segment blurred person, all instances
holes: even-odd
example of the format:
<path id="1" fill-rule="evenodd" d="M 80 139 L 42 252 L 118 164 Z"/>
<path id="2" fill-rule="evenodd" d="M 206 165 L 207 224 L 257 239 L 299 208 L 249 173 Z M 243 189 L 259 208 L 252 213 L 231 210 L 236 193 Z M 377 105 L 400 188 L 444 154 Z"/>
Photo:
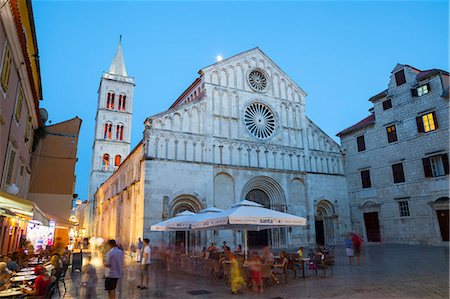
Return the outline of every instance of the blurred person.
<path id="1" fill-rule="evenodd" d="M 354 233 L 352 233 L 352 240 L 354 252 L 354 256 L 356 257 L 357 264 L 360 265 L 360 260 L 362 243 L 362 239 L 358 234 Z"/>
<path id="2" fill-rule="evenodd" d="M 237 248 L 235 249 L 234 253 L 239 254 L 243 253 L 242 252 L 242 248 L 241 244 L 238 244 Z"/>
<path id="3" fill-rule="evenodd" d="M 143 246 L 143 242 L 140 237 L 139 239 L 138 237 L 138 242 L 137 249 L 138 247 L 137 254 L 137 262 L 141 262 L 142 254 Z"/>
<path id="4" fill-rule="evenodd" d="M 229 252 L 228 255 L 228 260 L 230 264 L 230 284 L 232 294 L 237 294 L 241 288 L 245 285 L 245 281 L 241 275 L 238 263 L 233 253 Z"/>
<path id="5" fill-rule="evenodd" d="M 349 264 L 352 265 L 353 263 L 354 258 L 354 254 L 353 243 L 351 238 L 351 234 L 347 234 L 345 239 L 344 242 L 346 250 L 346 254 L 349 260 Z"/>
<path id="6" fill-rule="evenodd" d="M 14 272 L 18 272 L 20 271 L 20 267 L 16 261 L 18 259 L 15 257 L 13 257 L 12 253 L 10 256 L 9 253 L 6 257 L 5 261 L 7 264 L 8 271 L 9 270 Z"/>
<path id="7" fill-rule="evenodd" d="M 7 263 L 5 262 L 0 262 L 0 290 L 4 290 L 8 288 L 10 284 L 10 279 L 12 275 L 12 272 L 9 271 L 7 267 Z"/>
<path id="8" fill-rule="evenodd" d="M 212 253 L 216 253 L 217 251 L 217 249 L 214 243 L 211 243 L 207 250 L 210 254 Z"/>
<path id="9" fill-rule="evenodd" d="M 151 261 L 151 249 L 149 245 L 150 240 L 148 238 L 144 238 L 143 245 L 141 264 L 141 280 L 140 285 L 137 286 L 137 288 L 144 289 L 148 289 L 149 285 L 149 268 Z"/>
<path id="10" fill-rule="evenodd" d="M 287 267 L 289 260 L 288 260 L 286 251 L 282 251 L 280 254 L 281 263 L 273 264 L 274 271 L 276 273 L 273 273 L 272 274 L 272 278 L 275 283 L 278 284 L 280 283 L 278 278 L 274 275 L 277 274 L 281 274 L 283 269 L 286 267 Z"/>
<path id="11" fill-rule="evenodd" d="M 44 297 L 46 293 L 47 288 L 50 284 L 52 281 L 51 277 L 47 275 L 45 268 L 40 265 L 36 267 L 34 271 L 36 275 L 38 275 L 34 282 L 34 285 L 32 290 L 28 290 L 24 289 L 25 294 L 30 295 L 31 295 L 35 298 L 36 297 Z M 55 279 L 54 276 L 53 279 Z"/>
<path id="12" fill-rule="evenodd" d="M 298 258 L 303 258 L 303 253 L 304 247 L 299 247 L 298 251 L 297 249 Z"/>
<path id="13" fill-rule="evenodd" d="M 87 264 L 82 267 L 81 290 L 81 298 L 86 299 L 92 299 L 97 298 L 96 292 L 96 288 L 98 280 L 96 271 L 95 267 L 91 264 L 91 256 L 87 256 Z"/>
<path id="14" fill-rule="evenodd" d="M 274 262 L 274 256 L 269 247 L 270 246 L 265 246 L 263 249 L 262 262 L 265 264 L 273 264 Z"/>
<path id="15" fill-rule="evenodd" d="M 248 261 L 246 262 L 249 267 L 252 286 L 252 291 L 262 293 L 263 291 L 262 269 L 262 264 L 261 259 L 257 252 L 252 252 Z"/>
<path id="16" fill-rule="evenodd" d="M 169 254 L 168 250 L 163 242 L 159 242 L 154 248 L 152 256 L 152 264 L 155 282 L 155 288 L 154 295 L 158 297 L 165 297 L 165 295 L 167 288 L 168 275 L 167 268 L 169 258 Z"/>
<path id="17" fill-rule="evenodd" d="M 108 299 L 115 299 L 116 296 L 115 291 L 117 287 L 117 282 L 123 275 L 124 258 L 123 251 L 117 248 L 116 241 L 112 239 L 108 241 L 108 243 L 110 250 L 106 253 L 105 264 L 106 269 L 105 272 L 105 288 L 108 292 Z"/>

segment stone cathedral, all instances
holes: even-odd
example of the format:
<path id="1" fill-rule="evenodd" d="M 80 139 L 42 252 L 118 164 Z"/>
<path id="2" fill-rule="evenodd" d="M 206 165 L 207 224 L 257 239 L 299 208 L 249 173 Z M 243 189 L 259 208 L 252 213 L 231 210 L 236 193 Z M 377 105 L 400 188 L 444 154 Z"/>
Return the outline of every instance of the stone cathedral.
<path id="1" fill-rule="evenodd" d="M 109 177 L 96 192 L 93 202 L 93 221 L 94 235 L 117 239 L 126 248 L 137 241 L 139 237 L 148 237 L 153 240 L 161 238 L 161 233 L 150 232 L 151 225 L 185 210 L 196 212 L 207 207 L 226 209 L 239 200 L 246 199 L 258 202 L 268 208 L 286 212 L 307 218 L 307 226 L 249 232 L 249 247 L 260 247 L 267 244 L 276 249 L 317 243 L 332 244 L 341 242 L 344 234 L 351 229 L 345 177 L 343 173 L 343 158 L 339 146 L 305 115 L 306 93 L 266 55 L 257 47 L 201 69 L 198 77 L 167 110 L 147 118 L 144 123 L 142 140 L 120 164 L 114 172 L 109 172 L 102 166 L 99 171 Z M 110 142 L 108 138 L 107 118 L 98 119 L 101 111 L 108 105 L 108 96 L 102 92 L 99 101 L 97 119 L 97 142 L 103 147 L 94 153 L 93 161 L 105 154 L 115 155 L 122 142 Z M 231 245 L 243 244 L 241 231 L 220 231 L 213 234 L 216 242 L 226 241 Z M 122 74 L 107 81 L 110 86 L 123 86 L 128 101 L 132 93 L 132 80 Z M 208 240 L 205 232 L 188 232 L 189 246 L 196 249 L 206 245 Z M 172 232 L 162 236 L 173 244 L 184 241 L 184 232 Z M 115 106 L 111 115 L 120 114 Z M 113 90 L 117 96 L 122 90 Z M 116 122 L 112 120 L 114 130 Z"/>

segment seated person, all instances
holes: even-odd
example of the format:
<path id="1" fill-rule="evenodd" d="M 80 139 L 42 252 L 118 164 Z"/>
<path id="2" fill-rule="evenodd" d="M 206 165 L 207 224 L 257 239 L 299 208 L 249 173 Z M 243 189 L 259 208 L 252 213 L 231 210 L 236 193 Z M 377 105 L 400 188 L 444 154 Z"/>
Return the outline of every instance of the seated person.
<path id="1" fill-rule="evenodd" d="M 289 262 L 288 257 L 287 259 L 287 254 L 284 250 L 280 253 L 280 257 L 281 263 L 274 264 L 273 266 L 274 272 L 273 270 L 272 279 L 276 282 L 274 283 L 279 284 L 279 281 L 274 274 L 276 273 L 279 274 L 283 273 L 283 268 L 284 270 L 287 266 Z"/>
<path id="2" fill-rule="evenodd" d="M 24 289 L 25 294 L 30 295 L 37 297 L 43 297 L 46 295 L 46 291 L 49 284 L 50 284 L 52 280 L 47 274 L 45 268 L 39 265 L 40 266 L 36 266 L 35 271 L 34 269 L 36 275 L 38 275 L 38 276 L 35 280 L 34 284 L 34 288 L 32 290 L 28 290 Z"/>
<path id="3" fill-rule="evenodd" d="M 6 257 L 7 267 L 10 271 L 17 272 L 21 271 L 20 270 L 20 267 L 16 261 L 17 260 L 14 260 L 12 256 L 9 255 Z"/>
<path id="4" fill-rule="evenodd" d="M 303 258 L 303 253 L 304 247 L 299 247 L 298 252 L 297 250 L 298 257 L 299 259 Z"/>
<path id="5" fill-rule="evenodd" d="M 0 262 L 0 290 L 4 290 L 8 288 L 10 284 L 10 279 L 12 275 L 12 273 L 8 270 L 6 262 Z"/>
<path id="6" fill-rule="evenodd" d="M 263 254 L 261 259 L 263 264 L 273 264 L 274 262 L 274 256 L 272 252 L 271 252 L 269 247 L 267 246 L 265 246 L 263 250 Z"/>
<path id="7" fill-rule="evenodd" d="M 234 253 L 237 254 L 241 254 L 242 252 L 242 247 L 240 243 L 235 250 Z"/>
<path id="8" fill-rule="evenodd" d="M 213 253 L 217 252 L 217 248 L 215 247 L 214 243 L 211 243 L 211 244 L 208 248 L 207 250 L 210 254 Z"/>
<path id="9" fill-rule="evenodd" d="M 59 255 L 55 254 L 51 257 L 50 261 L 43 265 L 49 274 L 54 275 L 58 277 L 60 276 L 62 269 L 62 263 L 59 257 Z"/>

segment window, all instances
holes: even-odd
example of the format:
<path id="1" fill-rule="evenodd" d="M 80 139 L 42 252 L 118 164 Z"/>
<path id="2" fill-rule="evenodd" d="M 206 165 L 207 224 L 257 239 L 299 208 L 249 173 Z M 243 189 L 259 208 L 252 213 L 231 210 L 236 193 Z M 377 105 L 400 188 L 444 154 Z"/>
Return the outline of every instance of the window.
<path id="1" fill-rule="evenodd" d="M 14 168 L 15 170 L 15 165 L 16 151 L 12 149 L 11 148 L 9 155 L 8 164 L 6 168 L 6 175 L 5 186 L 7 186 L 11 184 L 12 182 L 13 174 Z"/>
<path id="2" fill-rule="evenodd" d="M 25 129 L 25 134 L 24 138 L 25 142 L 28 142 L 31 138 L 33 130 L 32 127 L 32 117 L 30 116 L 28 116 L 27 120 L 26 131 Z"/>
<path id="3" fill-rule="evenodd" d="M 403 164 L 401 163 L 396 163 L 398 164 L 393 164 L 392 167 L 393 177 L 394 183 L 398 183 L 405 182 L 405 178 L 403 168 Z"/>
<path id="4" fill-rule="evenodd" d="M 387 100 L 386 100 L 382 102 L 383 110 L 387 110 L 391 108 L 392 108 L 392 101 L 393 100 L 389 99 Z"/>
<path id="5" fill-rule="evenodd" d="M 11 67 L 12 63 L 12 58 L 9 46 L 5 46 L 5 48 L 3 58 L 3 62 L 1 72 L 1 85 L 4 92 L 6 92 L 8 88 L 10 76 Z"/>
<path id="6" fill-rule="evenodd" d="M 365 142 L 364 135 L 357 137 L 357 142 L 358 152 L 364 151 L 366 149 L 365 144 Z"/>
<path id="7" fill-rule="evenodd" d="M 406 217 L 410 216 L 409 207 L 408 201 L 399 201 L 398 203 L 399 207 L 400 217 Z"/>
<path id="8" fill-rule="evenodd" d="M 24 95 L 22 87 L 19 87 L 19 90 L 16 104 L 15 113 L 15 120 L 19 122 L 21 115 L 22 110 L 23 102 Z"/>
<path id="9" fill-rule="evenodd" d="M 104 126 L 104 139 L 111 140 L 112 130 L 112 123 L 105 123 Z"/>
<path id="10" fill-rule="evenodd" d="M 119 111 L 125 111 L 126 97 L 126 95 L 119 95 L 118 108 Z"/>
<path id="11" fill-rule="evenodd" d="M 370 188 L 371 186 L 370 171 L 368 170 L 365 170 L 361 171 L 361 174 L 362 188 Z"/>
<path id="12" fill-rule="evenodd" d="M 438 127 L 437 119 L 434 111 L 429 113 L 416 117 L 416 121 L 418 130 L 419 133 L 428 132 L 436 130 Z"/>
<path id="13" fill-rule="evenodd" d="M 444 154 L 427 157 L 422 159 L 425 177 L 437 177 L 447 175 L 449 174 L 449 167 L 448 154 L 446 153 Z"/>
<path id="14" fill-rule="evenodd" d="M 106 108 L 109 109 L 114 109 L 114 106 L 115 94 L 111 92 L 109 92 L 107 96 L 107 103 Z"/>
<path id="15" fill-rule="evenodd" d="M 397 141 L 396 127 L 395 125 L 391 125 L 391 126 L 386 127 L 387 136 L 388 138 L 388 142 L 391 143 Z"/>
<path id="16" fill-rule="evenodd" d="M 116 155 L 115 158 L 115 169 L 116 169 L 120 166 L 121 162 L 121 157 L 120 155 Z"/>
<path id="17" fill-rule="evenodd" d="M 417 88 L 411 89 L 411 93 L 413 97 L 420 97 L 427 94 L 431 91 L 431 87 L 429 83 L 422 85 Z"/>
<path id="18" fill-rule="evenodd" d="M 399 86 L 407 82 L 406 81 L 404 70 L 403 69 L 395 73 L 395 75 L 396 85 Z"/>
<path id="19" fill-rule="evenodd" d="M 123 131 L 124 127 L 123 124 L 118 124 L 116 128 L 116 140 L 123 140 Z"/>
<path id="20" fill-rule="evenodd" d="M 104 171 L 108 171 L 109 165 L 109 156 L 110 158 L 109 154 L 104 154 L 102 160 L 102 167 Z"/>

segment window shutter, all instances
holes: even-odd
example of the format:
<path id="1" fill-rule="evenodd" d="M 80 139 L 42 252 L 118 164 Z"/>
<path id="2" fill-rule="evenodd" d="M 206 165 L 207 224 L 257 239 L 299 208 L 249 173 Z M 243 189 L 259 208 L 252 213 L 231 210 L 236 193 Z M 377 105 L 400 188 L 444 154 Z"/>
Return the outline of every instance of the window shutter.
<path id="1" fill-rule="evenodd" d="M 432 92 L 431 91 L 431 88 L 430 83 L 425 84 L 427 85 L 428 93 Z"/>
<path id="2" fill-rule="evenodd" d="M 449 173 L 449 165 L 448 154 L 446 153 L 441 156 L 441 157 L 444 169 L 445 176 L 446 175 L 450 174 Z"/>
<path id="3" fill-rule="evenodd" d="M 424 173 L 425 177 L 432 177 L 432 172 L 430 163 L 430 159 L 428 158 L 424 158 L 422 159 L 423 163 Z"/>
<path id="4" fill-rule="evenodd" d="M 423 133 L 424 131 L 424 127 L 423 123 L 422 116 L 418 116 L 417 118 L 416 116 L 416 120 L 417 128 L 419 133 Z"/>
<path id="5" fill-rule="evenodd" d="M 16 153 L 13 149 L 10 153 L 9 161 L 8 166 L 6 178 L 6 185 L 7 185 L 11 184 L 13 171 L 14 170 L 14 166 Z"/>
<path id="6" fill-rule="evenodd" d="M 415 88 L 413 89 L 411 89 L 411 93 L 412 97 L 417 97 L 418 96 L 417 89 Z"/>
<path id="7" fill-rule="evenodd" d="M 438 129 L 438 124 L 436 114 L 435 112 L 432 112 L 433 119 L 435 126 L 436 129 Z"/>

